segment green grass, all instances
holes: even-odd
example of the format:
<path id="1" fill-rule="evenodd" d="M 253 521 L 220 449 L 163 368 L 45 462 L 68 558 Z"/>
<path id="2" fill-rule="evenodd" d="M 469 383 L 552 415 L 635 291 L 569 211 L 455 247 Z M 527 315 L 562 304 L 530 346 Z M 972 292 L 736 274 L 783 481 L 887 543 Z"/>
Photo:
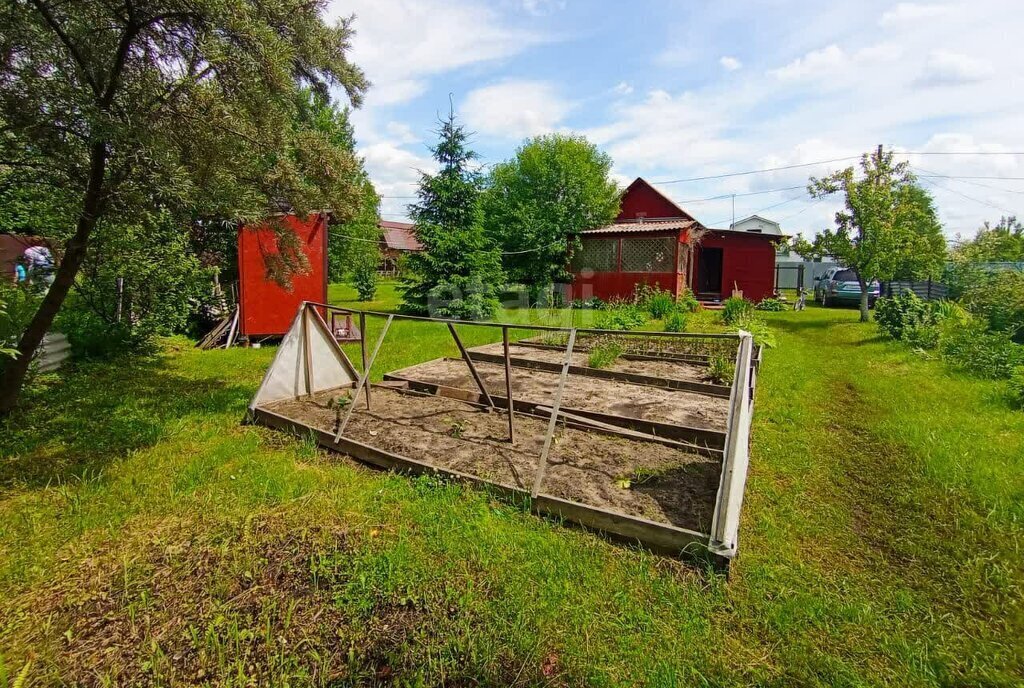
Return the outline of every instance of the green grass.
<path id="1" fill-rule="evenodd" d="M 12 681 L 29 661 L 32 685 L 83 684 L 347 685 L 368 683 L 530 685 L 1019 685 L 1023 671 L 1024 601 L 1021 524 L 1024 520 L 1024 413 L 1010 409 L 1000 384 L 967 378 L 878 337 L 874 326 L 858 324 L 856 310 L 809 307 L 807 311 L 763 314 L 776 330 L 778 347 L 766 354 L 759 386 L 739 559 L 730 580 L 542 519 L 473 489 L 374 471 L 264 428 L 239 423 L 274 349 L 199 352 L 175 339 L 154 359 L 83 365 L 59 384 L 32 394 L 29 407 L 0 430 L 0 656 Z M 429 324 L 397 323 L 397 351 L 382 353 L 380 371 L 443 354 L 456 355 L 447 333 Z M 502 313 L 523 323 L 568 317 L 566 313 Z M 687 329 L 718 327 L 714 314 L 697 313 Z M 466 327 L 468 344 L 494 339 L 489 329 Z M 377 308 L 394 308 L 393 293 L 383 289 Z M 335 285 L 330 297 L 338 303 L 351 295 Z"/>

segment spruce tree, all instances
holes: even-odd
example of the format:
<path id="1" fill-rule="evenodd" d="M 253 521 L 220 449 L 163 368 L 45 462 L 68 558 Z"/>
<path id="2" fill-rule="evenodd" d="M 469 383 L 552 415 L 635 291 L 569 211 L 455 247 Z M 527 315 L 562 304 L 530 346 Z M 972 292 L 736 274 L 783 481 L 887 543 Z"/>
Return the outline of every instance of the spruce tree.
<path id="1" fill-rule="evenodd" d="M 496 292 L 503 279 L 498 248 L 485 236 L 479 200 L 481 185 L 480 175 L 470 167 L 477 154 L 468 148 L 468 136 L 451 111 L 446 120 L 442 120 L 437 145 L 430 150 L 440 167 L 436 174 L 422 173 L 417 194 L 419 200 L 408 208 L 423 250 L 409 256 L 409 269 L 402 285 L 403 309 L 409 312 L 448 318 L 476 320 L 493 317 L 498 307 Z"/>

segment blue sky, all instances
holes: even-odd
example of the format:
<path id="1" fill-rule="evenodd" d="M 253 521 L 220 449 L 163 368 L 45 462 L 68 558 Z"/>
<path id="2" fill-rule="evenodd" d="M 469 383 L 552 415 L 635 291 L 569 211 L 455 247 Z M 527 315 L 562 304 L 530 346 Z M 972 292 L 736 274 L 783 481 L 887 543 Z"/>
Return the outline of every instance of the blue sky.
<path id="1" fill-rule="evenodd" d="M 1024 155 L 1001 155 L 1023 151 L 1024 53 L 1017 44 L 1024 35 L 1024 2 L 1003 0 L 928 2 L 864 1 L 832 3 L 787 1 L 719 2 L 540 0 L 334 0 L 331 15 L 356 15 L 352 57 L 374 84 L 353 120 L 361 152 L 383 200 L 381 213 L 388 219 L 402 219 L 419 171 L 432 169 L 428 148 L 439 113 L 447 111 L 450 93 L 458 116 L 474 133 L 473 144 L 485 165 L 508 159 L 527 136 L 554 131 L 583 133 L 613 157 L 615 177 L 623 184 L 642 175 L 709 225 L 729 224 L 733 199 L 699 200 L 734 193 L 737 219 L 756 212 L 782 222 L 785 232 L 811 235 L 828 225 L 840 201 L 812 201 L 800 190 L 780 191 L 850 162 L 698 182 L 664 183 L 674 180 L 857 156 L 880 142 L 904 152 L 936 200 L 947 234 L 970 234 L 984 220 L 1017 212 L 1024 197 L 1024 180 L 947 177 L 1024 177 Z"/>

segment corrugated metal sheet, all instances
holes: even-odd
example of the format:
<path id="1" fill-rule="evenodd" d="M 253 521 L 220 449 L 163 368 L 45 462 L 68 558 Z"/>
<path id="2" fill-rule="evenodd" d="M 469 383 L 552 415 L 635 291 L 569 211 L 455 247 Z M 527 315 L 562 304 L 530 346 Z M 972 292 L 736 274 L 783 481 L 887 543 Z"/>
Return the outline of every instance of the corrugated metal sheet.
<path id="1" fill-rule="evenodd" d="M 54 332 L 50 332 L 45 335 L 38 354 L 39 372 L 51 372 L 57 369 L 70 357 L 71 349 L 69 342 L 63 334 Z"/>
<path id="2" fill-rule="evenodd" d="M 404 223 L 388 221 L 380 221 L 379 224 L 382 230 L 384 243 L 387 248 L 400 251 L 420 251 L 423 247 L 415 235 L 415 226 L 410 223 Z"/>
<path id="3" fill-rule="evenodd" d="M 596 229 L 585 230 L 580 233 L 586 235 L 601 234 L 628 233 L 642 233 L 685 230 L 697 224 L 693 221 L 684 219 L 675 219 L 671 220 L 617 223 Z"/>

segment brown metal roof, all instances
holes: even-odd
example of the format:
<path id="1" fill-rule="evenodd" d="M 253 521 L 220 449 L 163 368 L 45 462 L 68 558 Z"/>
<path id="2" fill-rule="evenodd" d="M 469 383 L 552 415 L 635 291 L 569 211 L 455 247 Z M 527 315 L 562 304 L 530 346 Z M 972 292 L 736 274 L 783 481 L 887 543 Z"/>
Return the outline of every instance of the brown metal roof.
<path id="1" fill-rule="evenodd" d="M 415 224 L 381 220 L 378 224 L 382 230 L 383 240 L 387 248 L 402 251 L 420 251 L 424 248 L 415 235 Z"/>
<path id="2" fill-rule="evenodd" d="M 672 231 L 676 231 L 688 229 L 696 225 L 696 221 L 680 218 L 679 219 L 624 222 L 612 224 L 604 227 L 586 230 L 580 233 L 586 235 L 622 233 L 642 233 Z"/>

